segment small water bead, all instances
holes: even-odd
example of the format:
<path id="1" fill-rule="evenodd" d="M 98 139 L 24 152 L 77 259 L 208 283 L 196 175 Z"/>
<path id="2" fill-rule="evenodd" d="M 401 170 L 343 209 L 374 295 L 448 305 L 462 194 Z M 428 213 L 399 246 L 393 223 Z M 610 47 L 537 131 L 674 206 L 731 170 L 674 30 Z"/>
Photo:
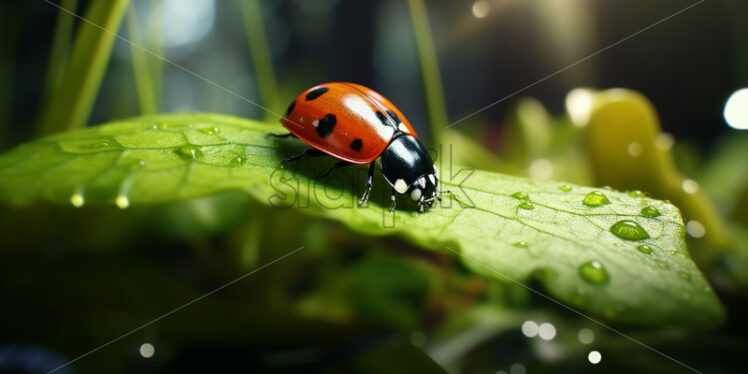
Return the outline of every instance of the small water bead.
<path id="1" fill-rule="evenodd" d="M 205 128 L 200 128 L 199 131 L 205 134 L 210 135 L 215 135 L 219 133 L 220 131 L 221 130 L 217 127 L 209 127 Z"/>
<path id="2" fill-rule="evenodd" d="M 516 192 L 511 195 L 511 196 L 517 199 L 522 200 L 529 200 L 529 196 L 527 193 L 523 192 Z"/>
<path id="3" fill-rule="evenodd" d="M 573 189 L 572 188 L 571 186 L 567 184 L 563 184 L 563 185 L 558 186 L 558 189 L 564 192 L 569 192 Z"/>
<path id="4" fill-rule="evenodd" d="M 128 208 L 130 204 L 129 198 L 125 195 L 123 194 L 119 194 L 115 199 L 115 203 L 119 208 L 124 210 Z"/>
<path id="5" fill-rule="evenodd" d="M 79 143 L 78 148 L 85 150 L 94 150 L 99 149 L 106 148 L 110 146 L 110 143 L 102 141 L 98 142 L 97 142 L 85 144 L 80 144 Z"/>
<path id="6" fill-rule="evenodd" d="M 584 204 L 591 207 L 595 207 L 603 205 L 610 204 L 610 202 L 606 195 L 601 192 L 597 191 L 592 191 L 585 196 L 583 200 Z"/>
<path id="7" fill-rule="evenodd" d="M 653 218 L 657 217 L 661 215 L 660 211 L 655 207 L 651 206 L 647 206 L 641 209 L 641 216 L 649 218 Z"/>
<path id="8" fill-rule="evenodd" d="M 653 247 L 649 245 L 643 244 L 636 247 L 641 253 L 647 254 L 651 254 L 653 251 Z"/>
<path id="9" fill-rule="evenodd" d="M 628 195 L 635 198 L 643 198 L 647 197 L 645 193 L 640 190 L 633 190 L 628 192 Z"/>
<path id="10" fill-rule="evenodd" d="M 518 241 L 513 244 L 514 247 L 519 248 L 526 248 L 530 245 L 527 242 L 523 241 Z"/>
<path id="11" fill-rule="evenodd" d="M 667 270 L 670 269 L 670 265 L 667 261 L 659 259 L 655 260 L 655 262 L 659 268 Z"/>
<path id="12" fill-rule="evenodd" d="M 535 206 L 532 202 L 528 201 L 524 201 L 519 204 L 520 209 L 521 208 L 527 210 L 531 210 L 535 208 Z"/>
<path id="13" fill-rule="evenodd" d="M 172 123 L 163 123 L 159 125 L 159 128 L 164 129 L 182 129 L 191 127 L 192 126 L 188 124 Z"/>
<path id="14" fill-rule="evenodd" d="M 611 226 L 610 231 L 615 235 L 623 239 L 628 240 L 636 241 L 637 240 L 642 240 L 650 238 L 649 234 L 640 226 L 637 222 L 629 220 L 623 220 L 617 222 Z"/>
<path id="15" fill-rule="evenodd" d="M 242 165 L 246 162 L 246 158 L 242 156 L 236 156 L 230 161 L 230 165 L 237 166 Z"/>
<path id="16" fill-rule="evenodd" d="M 593 284 L 601 284 L 606 283 L 609 279 L 609 275 L 607 271 L 601 263 L 595 260 L 586 262 L 579 267 L 579 271 L 582 278 L 586 281 Z"/>
<path id="17" fill-rule="evenodd" d="M 180 157 L 186 160 L 188 160 L 197 159 L 201 152 L 198 148 L 198 147 L 191 145 L 186 145 L 177 149 L 176 152 Z"/>
<path id="18" fill-rule="evenodd" d="M 83 206 L 85 202 L 85 200 L 81 192 L 76 192 L 71 196 L 70 200 L 71 204 L 76 208 L 79 208 Z"/>

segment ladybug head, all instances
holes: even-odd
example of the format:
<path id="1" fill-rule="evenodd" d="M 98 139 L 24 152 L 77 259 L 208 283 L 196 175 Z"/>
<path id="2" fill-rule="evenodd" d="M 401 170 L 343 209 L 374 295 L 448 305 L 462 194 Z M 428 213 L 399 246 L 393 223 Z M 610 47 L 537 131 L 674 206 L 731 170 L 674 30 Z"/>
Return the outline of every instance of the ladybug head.
<path id="1" fill-rule="evenodd" d="M 411 199 L 416 202 L 419 208 L 419 212 L 423 212 L 425 208 L 430 208 L 433 206 L 434 200 L 438 198 L 437 193 L 438 183 L 438 179 L 435 173 L 422 176 L 415 181 L 409 188 L 407 192 Z"/>
<path id="2" fill-rule="evenodd" d="M 433 201 L 437 198 L 438 176 L 435 165 L 425 148 L 416 137 L 408 135 L 403 135 L 392 140 L 381 156 L 382 173 L 385 178 L 393 187 L 397 193 L 406 194 L 418 204 L 420 212 L 433 205 Z"/>

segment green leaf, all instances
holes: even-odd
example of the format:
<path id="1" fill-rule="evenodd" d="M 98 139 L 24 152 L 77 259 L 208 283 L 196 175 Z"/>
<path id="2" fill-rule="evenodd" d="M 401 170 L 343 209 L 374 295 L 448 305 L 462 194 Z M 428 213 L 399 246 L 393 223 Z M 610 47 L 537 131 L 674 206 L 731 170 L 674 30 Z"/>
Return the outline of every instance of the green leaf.
<path id="1" fill-rule="evenodd" d="M 703 239 L 711 244 L 712 251 L 716 252 L 730 243 L 730 236 L 725 224 L 716 207 L 706 194 L 696 188 L 685 189 L 686 181 L 674 165 L 670 148 L 662 145 L 659 140 L 661 127 L 654 107 L 649 100 L 638 92 L 624 89 L 613 89 L 599 92 L 589 91 L 590 103 L 587 123 L 584 128 L 592 166 L 597 183 L 623 189 L 640 189 L 657 198 L 672 200 L 681 209 L 688 220 L 698 220 L 706 229 Z M 704 253 L 700 254 L 709 257 Z"/>
<path id="2" fill-rule="evenodd" d="M 685 231 L 679 211 L 673 205 L 634 194 L 549 182 L 538 182 L 481 171 L 462 170 L 449 164 L 450 154 L 437 159 L 444 185 L 456 194 L 425 214 L 418 214 L 410 201 L 401 200 L 395 214 L 389 214 L 389 188 L 377 173 L 368 207 L 360 208 L 355 205 L 364 187 L 365 166 L 341 169 L 325 180 L 313 179 L 335 161 L 317 158 L 284 167 L 279 159 L 299 152 L 305 145 L 296 139 L 278 140 L 265 136 L 268 124 L 228 116 L 204 114 L 146 116 L 52 136 L 18 147 L 0 157 L 0 203 L 19 205 L 45 201 L 65 205 L 116 204 L 122 209 L 132 204 L 161 203 L 234 190 L 246 191 L 260 202 L 282 209 L 292 208 L 304 213 L 342 222 L 355 230 L 373 235 L 397 235 L 422 246 L 441 251 L 456 250 L 471 269 L 492 278 L 527 283 L 531 278 L 539 281 L 551 296 L 590 315 L 613 321 L 641 325 L 712 325 L 722 319 L 722 309 L 710 287 L 689 257 L 685 244 Z M 641 216 L 644 207 L 654 207 L 661 214 Z"/>

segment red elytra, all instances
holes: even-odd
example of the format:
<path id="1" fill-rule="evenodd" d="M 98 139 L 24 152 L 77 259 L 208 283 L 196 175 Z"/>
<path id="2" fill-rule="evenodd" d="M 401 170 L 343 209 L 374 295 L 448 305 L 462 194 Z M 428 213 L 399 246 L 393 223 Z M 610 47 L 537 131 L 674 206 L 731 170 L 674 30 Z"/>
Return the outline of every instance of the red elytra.
<path id="1" fill-rule="evenodd" d="M 387 147 L 397 128 L 405 134 L 418 137 L 414 129 L 399 109 L 383 96 L 371 89 L 357 84 L 344 82 L 332 82 L 315 86 L 301 93 L 289 106 L 285 116 L 281 121 L 284 127 L 297 137 L 317 149 L 342 160 L 357 164 L 367 164 L 378 158 Z"/>

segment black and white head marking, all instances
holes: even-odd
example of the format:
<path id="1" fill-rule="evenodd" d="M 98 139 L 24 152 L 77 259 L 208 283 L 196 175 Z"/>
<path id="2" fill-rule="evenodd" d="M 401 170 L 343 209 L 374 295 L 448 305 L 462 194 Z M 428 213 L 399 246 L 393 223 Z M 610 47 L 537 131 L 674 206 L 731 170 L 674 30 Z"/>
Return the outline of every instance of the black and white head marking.
<path id="1" fill-rule="evenodd" d="M 381 156 L 382 173 L 387 181 L 391 184 L 396 192 L 400 194 L 406 194 L 419 206 L 419 211 L 423 212 L 426 207 L 430 208 L 437 197 L 438 176 L 434 163 L 425 148 L 416 137 L 406 135 L 402 135 L 392 140 Z"/>

